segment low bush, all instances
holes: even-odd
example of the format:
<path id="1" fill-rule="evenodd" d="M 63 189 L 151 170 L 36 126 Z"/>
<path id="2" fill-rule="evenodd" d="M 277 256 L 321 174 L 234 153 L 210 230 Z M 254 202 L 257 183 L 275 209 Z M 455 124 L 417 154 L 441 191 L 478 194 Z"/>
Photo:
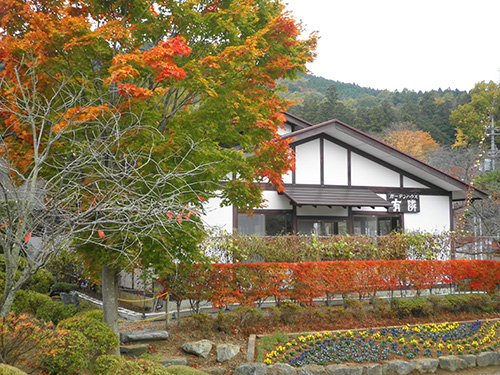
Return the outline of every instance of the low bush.
<path id="1" fill-rule="evenodd" d="M 468 298 L 467 295 L 463 294 L 458 294 L 456 295 L 449 295 L 445 296 L 446 300 L 449 302 L 451 310 L 449 310 L 453 313 L 458 313 L 470 311 L 470 309 L 467 305 Z"/>
<path id="2" fill-rule="evenodd" d="M 283 301 L 278 306 L 280 313 L 280 319 L 282 323 L 287 324 L 293 324 L 297 322 L 298 316 L 303 312 L 303 307 L 293 302 L 289 301 Z"/>
<path id="3" fill-rule="evenodd" d="M 40 269 L 33 275 L 32 275 L 28 282 L 23 285 L 22 289 L 34 291 L 45 294 L 48 293 L 51 287 L 54 283 L 54 277 L 51 272 L 45 269 Z M 2 290 L 4 285 L 5 279 L 5 255 L 0 253 L 0 286 Z M 17 280 L 28 263 L 25 258 L 19 257 L 18 262 L 19 268 L 15 276 L 16 281 Z"/>
<path id="4" fill-rule="evenodd" d="M 197 314 L 192 314 L 186 318 L 188 326 L 189 326 L 194 330 L 198 330 L 204 332 L 209 332 L 213 330 L 215 325 L 214 324 L 214 318 L 207 313 L 195 313 Z"/>
<path id="5" fill-rule="evenodd" d="M 50 290 L 50 294 L 52 295 L 56 295 L 62 293 L 68 293 L 79 289 L 78 285 L 64 282 L 58 282 L 54 284 L 53 284 Z"/>
<path id="6" fill-rule="evenodd" d="M 26 375 L 28 374 L 15 367 L 0 363 L 0 374 L 5 375 Z"/>
<path id="7" fill-rule="evenodd" d="M 431 302 L 427 298 L 423 297 L 414 297 L 409 299 L 399 298 L 393 298 L 391 306 L 396 315 L 401 318 L 414 317 L 427 317 L 432 315 L 433 311 Z"/>
<path id="8" fill-rule="evenodd" d="M 191 367 L 179 365 L 172 365 L 174 366 L 169 366 L 167 369 L 168 373 L 172 375 L 206 375 L 206 372 L 205 372 Z"/>
<path id="9" fill-rule="evenodd" d="M 325 307 L 326 315 L 327 318 L 329 322 L 333 323 L 340 322 L 344 320 L 349 316 L 350 316 L 350 313 L 346 311 L 343 307 Z"/>
<path id="10" fill-rule="evenodd" d="M 225 313 L 220 310 L 218 310 L 217 315 L 213 323 L 213 326 L 215 331 L 220 331 L 229 334 L 233 332 L 234 332 L 234 328 L 235 320 L 236 315 L 233 313 Z M 208 324 L 206 327 L 208 328 Z"/>
<path id="11" fill-rule="evenodd" d="M 255 307 L 243 306 L 239 306 L 234 310 L 235 318 L 238 327 L 245 329 L 260 324 L 262 321 L 264 316 L 263 312 L 259 309 Z"/>
<path id="12" fill-rule="evenodd" d="M 7 364 L 14 365 L 19 363 L 24 364 L 32 364 L 34 359 L 29 357 L 30 353 L 51 337 L 53 333 L 53 326 L 50 324 L 46 324 L 39 321 L 24 314 L 18 316 L 11 312 L 8 317 L 0 320 L 0 361 Z"/>
<path id="13" fill-rule="evenodd" d="M 28 281 L 27 283 L 23 285 L 22 289 L 36 292 L 44 294 L 48 294 L 50 291 L 54 283 L 54 276 L 50 272 L 45 269 L 39 269 Z"/>
<path id="14" fill-rule="evenodd" d="M 82 316 L 77 316 L 61 321 L 57 327 L 60 330 L 69 330 L 81 332 L 89 342 L 92 356 L 93 357 L 100 354 L 104 354 L 109 350 L 119 346 L 119 342 L 118 337 L 112 329 L 108 325 L 103 322 L 93 318 L 87 314 Z"/>
<path id="15" fill-rule="evenodd" d="M 95 374 L 98 375 L 106 375 L 116 366 L 121 362 L 124 361 L 124 358 L 114 355 L 100 355 L 96 360 L 93 369 Z"/>
<path id="16" fill-rule="evenodd" d="M 118 361 L 115 365 L 107 370 L 106 375 L 171 375 L 169 371 L 164 367 L 160 364 L 156 362 L 144 359 L 135 359 L 131 360 L 122 360 Z"/>
<path id="17" fill-rule="evenodd" d="M 393 316 L 393 312 L 391 308 L 391 304 L 388 300 L 379 298 L 374 298 L 372 301 L 372 305 L 374 316 L 378 319 L 385 318 Z"/>
<path id="18" fill-rule="evenodd" d="M 25 312 L 32 313 L 37 318 L 45 322 L 51 322 L 57 325 L 60 321 L 68 318 L 74 315 L 77 311 L 76 307 L 71 305 L 68 306 L 58 301 L 53 301 L 49 296 L 31 291 L 23 290 L 19 290 L 16 296 L 12 309 L 18 315 Z"/>
<path id="19" fill-rule="evenodd" d="M 85 311 L 78 314 L 78 316 L 84 316 L 89 318 L 94 319 L 98 321 L 104 321 L 104 315 L 102 310 L 93 309 L 91 310 Z"/>
<path id="20" fill-rule="evenodd" d="M 449 313 L 453 311 L 453 307 L 449 300 L 443 296 L 433 295 L 431 295 L 427 297 L 428 301 L 431 303 L 434 314 L 445 313 Z"/>
<path id="21" fill-rule="evenodd" d="M 41 352 L 43 355 L 42 368 L 53 374 L 78 375 L 84 373 L 89 369 L 91 362 L 90 360 L 93 349 L 90 343 L 83 334 L 77 331 L 69 330 L 57 330 L 52 338 L 44 342 L 41 347 Z"/>

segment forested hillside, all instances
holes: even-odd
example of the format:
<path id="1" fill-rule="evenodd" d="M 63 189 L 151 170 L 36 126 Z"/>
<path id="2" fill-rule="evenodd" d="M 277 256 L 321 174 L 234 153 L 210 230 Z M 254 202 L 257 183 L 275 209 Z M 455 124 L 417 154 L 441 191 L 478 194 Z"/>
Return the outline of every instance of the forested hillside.
<path id="1" fill-rule="evenodd" d="M 290 108 L 289 112 L 315 124 L 333 119 L 337 119 L 372 135 L 381 135 L 396 124 L 405 123 L 405 126 L 415 127 L 419 130 L 430 133 L 433 139 L 442 145 L 452 145 L 455 140 L 455 129 L 450 123 L 450 113 L 460 105 L 470 102 L 471 98 L 467 92 L 456 90 L 438 90 L 426 92 L 415 92 L 406 89 L 400 92 L 360 87 L 356 84 L 344 83 L 310 75 L 302 75 L 300 79 L 293 81 L 285 80 L 281 82 L 289 88 L 284 95 L 287 99 L 294 100 L 297 104 Z"/>

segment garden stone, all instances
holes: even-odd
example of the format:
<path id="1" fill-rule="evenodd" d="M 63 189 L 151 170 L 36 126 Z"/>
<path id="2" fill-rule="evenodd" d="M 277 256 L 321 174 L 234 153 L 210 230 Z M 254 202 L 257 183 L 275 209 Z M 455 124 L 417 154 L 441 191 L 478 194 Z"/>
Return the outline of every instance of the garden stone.
<path id="1" fill-rule="evenodd" d="M 237 355 L 240 351 L 240 347 L 236 345 L 232 344 L 220 344 L 222 345 L 217 345 L 217 362 L 225 362 L 230 360 Z"/>
<path id="2" fill-rule="evenodd" d="M 476 359 L 478 368 L 479 367 L 494 366 L 496 366 L 500 365 L 500 354 L 496 352 L 484 352 L 479 354 L 478 354 Z"/>
<path id="3" fill-rule="evenodd" d="M 308 365 L 301 367 L 297 370 L 297 374 L 300 375 L 324 375 L 325 373 L 325 369 L 323 366 L 312 364 L 313 365 Z"/>
<path id="4" fill-rule="evenodd" d="M 175 365 L 179 365 L 186 366 L 187 364 L 187 358 L 178 356 L 174 356 L 176 357 L 168 357 L 164 358 L 158 362 L 164 367 L 166 367 Z"/>
<path id="5" fill-rule="evenodd" d="M 238 366 L 237 366 L 233 373 L 233 375 L 266 375 L 268 372 L 267 364 L 266 366 L 264 363 L 245 363 Z"/>
<path id="6" fill-rule="evenodd" d="M 415 368 L 414 364 L 405 361 L 399 360 L 393 360 L 391 361 L 384 361 L 382 370 L 384 375 L 407 375 L 411 373 L 415 370 Z"/>
<path id="7" fill-rule="evenodd" d="M 339 364 L 335 365 L 330 365 L 326 367 L 326 371 L 328 375 L 362 375 L 363 373 L 363 367 L 350 367 L 345 365 Z"/>
<path id="8" fill-rule="evenodd" d="M 140 344 L 135 344 L 123 346 L 120 346 L 120 353 L 125 356 L 136 357 L 138 357 L 148 352 L 149 344 L 142 343 Z"/>
<path id="9" fill-rule="evenodd" d="M 472 368 L 470 367 L 475 367 L 477 366 L 476 357 L 477 359 L 476 355 L 468 354 L 470 355 L 459 355 L 459 357 L 467 362 L 467 367 Z"/>
<path id="10" fill-rule="evenodd" d="M 364 375 L 382 375 L 382 365 L 378 364 L 372 364 L 368 365 L 364 365 L 363 367 L 364 369 Z"/>
<path id="11" fill-rule="evenodd" d="M 444 356 L 439 358 L 439 365 L 442 369 L 454 372 L 455 371 L 464 369 L 468 367 L 468 365 L 466 361 L 465 360 L 453 355 L 448 355 L 450 356 Z"/>
<path id="12" fill-rule="evenodd" d="M 203 358 L 207 358 L 211 350 L 213 345 L 211 341 L 207 340 L 199 340 L 201 341 L 194 342 L 190 342 L 184 343 L 181 347 L 181 349 L 188 353 L 203 357 Z"/>
<path id="13" fill-rule="evenodd" d="M 437 369 L 439 365 L 439 361 L 438 359 L 428 358 L 424 358 L 422 359 L 418 359 L 411 361 L 415 366 L 415 370 L 419 372 L 420 373 L 434 373 Z"/>
<path id="14" fill-rule="evenodd" d="M 61 300 L 64 304 L 65 305 L 73 305 L 78 308 L 79 306 L 79 301 L 78 294 L 75 292 L 73 291 L 69 293 L 61 292 L 60 295 Z"/>
<path id="15" fill-rule="evenodd" d="M 120 335 L 120 341 L 123 343 L 127 343 L 144 341 L 148 341 L 163 340 L 168 338 L 168 332 L 160 330 L 142 330 L 144 331 L 121 332 Z"/>
<path id="16" fill-rule="evenodd" d="M 296 369 L 290 365 L 289 364 L 281 363 L 277 363 L 277 364 L 269 366 L 268 369 L 268 375 L 296 375 L 297 373 Z"/>

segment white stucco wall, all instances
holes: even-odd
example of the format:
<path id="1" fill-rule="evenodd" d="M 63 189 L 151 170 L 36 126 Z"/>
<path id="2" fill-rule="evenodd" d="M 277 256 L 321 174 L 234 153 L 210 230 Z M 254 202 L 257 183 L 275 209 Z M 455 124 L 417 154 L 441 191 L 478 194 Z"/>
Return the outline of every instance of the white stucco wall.
<path id="1" fill-rule="evenodd" d="M 263 197 L 266 201 L 264 209 L 287 210 L 291 210 L 292 206 L 290 205 L 290 201 L 283 195 L 278 194 L 276 191 L 265 190 L 264 192 L 263 190 Z"/>
<path id="2" fill-rule="evenodd" d="M 304 206 L 300 207 L 297 207 L 297 212 L 296 210 L 298 216 L 333 216 L 346 217 L 348 216 L 348 212 L 347 208 L 339 207 L 333 207 L 331 208 L 323 206 L 314 207 L 312 206 Z"/>
<path id="3" fill-rule="evenodd" d="M 450 230 L 450 202 L 448 196 L 428 196 L 420 195 L 420 212 L 415 214 L 404 214 L 404 226 L 407 231 L 417 230 L 429 232 L 433 232 L 438 231 L 438 232 Z"/>
<path id="4" fill-rule="evenodd" d="M 376 208 L 368 207 L 352 207 L 352 211 L 355 212 L 377 212 L 381 212 L 386 213 L 387 211 L 387 209 L 383 207 L 374 207 Z"/>
<path id="5" fill-rule="evenodd" d="M 291 126 L 287 124 L 284 124 L 284 130 L 283 127 L 279 127 L 278 130 L 278 135 L 282 135 L 287 134 L 291 132 Z"/>
<path id="6" fill-rule="evenodd" d="M 403 186 L 406 188 L 428 188 L 428 186 L 424 185 L 405 176 L 403 176 Z"/>
<path id="7" fill-rule="evenodd" d="M 337 145 L 329 141 L 325 140 L 324 143 L 324 183 L 327 185 L 348 185 L 348 166 L 347 149 Z"/>
<path id="8" fill-rule="evenodd" d="M 319 139 L 318 139 L 296 146 L 295 152 L 296 154 L 296 159 L 295 182 L 299 184 L 320 184 L 320 156 Z"/>
<path id="9" fill-rule="evenodd" d="M 354 186 L 369 186 L 392 187 L 400 187 L 400 179 L 399 174 L 353 152 L 351 154 L 351 184 Z"/>
<path id="10" fill-rule="evenodd" d="M 216 231 L 224 231 L 229 233 L 233 233 L 233 208 L 230 206 L 220 207 L 221 199 L 217 198 L 213 198 L 208 201 L 205 205 L 206 213 L 202 217 L 204 224 Z"/>
<path id="11" fill-rule="evenodd" d="M 283 183 L 287 184 L 291 184 L 293 182 L 292 177 L 292 171 L 289 171 L 288 173 L 282 176 L 283 182 Z"/>

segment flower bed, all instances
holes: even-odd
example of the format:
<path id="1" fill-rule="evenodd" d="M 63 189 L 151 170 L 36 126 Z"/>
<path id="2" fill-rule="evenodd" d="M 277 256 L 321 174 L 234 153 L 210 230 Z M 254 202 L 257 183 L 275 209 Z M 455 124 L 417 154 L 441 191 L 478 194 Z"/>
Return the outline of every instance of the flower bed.
<path id="1" fill-rule="evenodd" d="M 277 363 L 287 363 L 295 367 L 311 364 L 325 365 L 331 363 L 356 362 L 354 363 L 375 362 L 392 359 L 412 359 L 418 357 L 425 357 L 438 358 L 444 355 L 478 354 L 482 352 L 497 350 L 500 343 L 500 321 L 477 321 L 475 322 L 431 324 L 387 328 L 375 330 L 371 329 L 358 331 L 330 332 L 305 335 L 297 337 L 268 353 L 264 362 L 269 365 Z"/>

